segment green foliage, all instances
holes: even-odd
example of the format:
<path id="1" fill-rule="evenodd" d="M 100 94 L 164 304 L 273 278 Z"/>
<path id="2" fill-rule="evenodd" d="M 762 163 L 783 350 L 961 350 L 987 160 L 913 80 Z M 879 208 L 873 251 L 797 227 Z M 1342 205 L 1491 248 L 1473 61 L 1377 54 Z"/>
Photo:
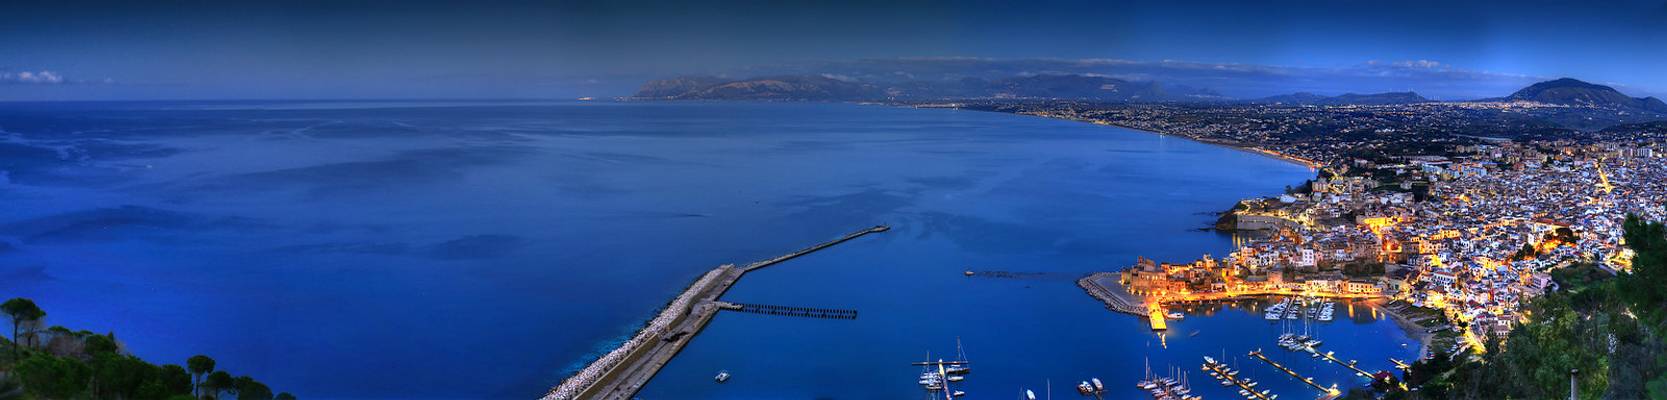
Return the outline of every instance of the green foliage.
<path id="1" fill-rule="evenodd" d="M 1531 311 L 1532 321 L 1515 328 L 1506 340 L 1487 342 L 1487 352 L 1475 357 L 1463 355 L 1451 361 L 1444 353 L 1415 363 L 1404 379 L 1414 392 L 1381 391 L 1385 398 L 1550 399 L 1568 396 L 1570 371 L 1578 369 L 1578 398 L 1651 399 L 1667 400 L 1667 328 L 1662 317 L 1667 306 L 1667 228 L 1629 217 L 1625 223 L 1627 244 L 1636 252 L 1632 273 L 1610 278 L 1593 264 L 1578 264 L 1552 272 L 1565 290 L 1542 297 L 1524 309 Z M 1562 236 L 1572 236 L 1572 232 L 1558 232 Z"/>
<path id="2" fill-rule="evenodd" d="M 20 400 L 24 396 L 24 391 L 20 383 L 9 374 L 4 373 L 0 373 L 0 400 Z"/>
<path id="3" fill-rule="evenodd" d="M 80 361 L 41 354 L 36 354 L 18 363 L 15 370 L 29 395 L 42 399 L 67 399 L 82 393 L 91 374 L 90 369 Z"/>
<path id="4" fill-rule="evenodd" d="M 238 399 L 264 400 L 283 399 L 294 400 L 294 396 L 287 393 L 275 397 L 269 387 L 248 376 L 234 378 L 228 373 L 216 370 L 215 360 L 201 354 L 188 359 L 185 367 L 178 365 L 153 365 L 133 356 L 123 354 L 114 333 L 98 334 L 55 326 L 44 331 L 53 337 L 55 343 L 61 340 L 79 340 L 80 348 L 66 347 L 68 353 L 61 357 L 45 352 L 24 353 L 20 360 L 6 358 L 7 352 L 0 352 L 0 400 L 107 399 L 136 400 L 201 400 L 195 392 L 198 377 L 202 379 L 203 396 L 218 399 L 224 393 L 235 393 Z M 40 321 L 45 315 L 31 300 L 18 298 L 5 302 L 4 311 L 14 320 L 14 337 L 18 336 L 17 329 Z M 9 341 L 0 338 L 0 346 L 8 345 Z"/>
<path id="5" fill-rule="evenodd" d="M 274 395 L 268 386 L 255 380 L 248 376 L 241 376 L 234 379 L 234 387 L 237 394 L 237 400 L 273 400 Z"/>
<path id="6" fill-rule="evenodd" d="M 108 353 L 113 354 L 119 352 L 119 347 L 112 335 L 95 335 L 89 336 L 83 339 L 85 352 L 90 355 L 96 356 Z"/>
<path id="7" fill-rule="evenodd" d="M 13 327 L 12 341 L 14 342 L 12 349 L 14 361 L 20 359 L 19 345 L 23 344 L 19 337 L 21 329 L 26 323 L 37 322 L 47 314 L 35 304 L 32 300 L 24 298 L 14 298 L 0 304 L 0 311 L 6 314 L 11 320 Z"/>
<path id="8" fill-rule="evenodd" d="M 282 392 L 275 396 L 274 400 L 298 400 L 295 396 L 291 394 L 286 392 Z"/>
<path id="9" fill-rule="evenodd" d="M 1632 266 L 1633 274 L 1622 283 L 1625 298 L 1658 323 L 1661 319 L 1660 315 L 1667 304 L 1667 229 L 1662 224 L 1644 222 L 1633 216 L 1629 216 L 1625 222 L 1625 240 L 1635 253 Z"/>
<path id="10" fill-rule="evenodd" d="M 201 385 L 201 396 L 219 399 L 222 392 L 234 390 L 234 378 L 228 373 L 224 371 L 216 371 L 209 374 L 204 380 Z"/>
<path id="11" fill-rule="evenodd" d="M 215 360 L 205 355 L 194 355 L 187 360 L 187 368 L 193 377 L 193 395 L 197 396 L 201 396 L 201 386 L 200 381 L 204 375 L 208 374 L 214 371 L 215 367 Z"/>
<path id="12" fill-rule="evenodd" d="M 177 365 L 169 364 L 161 367 L 158 373 L 158 381 L 162 386 L 167 394 L 189 394 L 193 389 L 193 384 L 192 377 L 186 369 Z"/>
<path id="13" fill-rule="evenodd" d="M 156 381 L 158 374 L 157 367 L 130 356 L 124 356 L 111 352 L 97 353 L 89 364 L 92 371 L 92 394 L 98 398 L 138 398 L 142 388 L 148 383 Z"/>

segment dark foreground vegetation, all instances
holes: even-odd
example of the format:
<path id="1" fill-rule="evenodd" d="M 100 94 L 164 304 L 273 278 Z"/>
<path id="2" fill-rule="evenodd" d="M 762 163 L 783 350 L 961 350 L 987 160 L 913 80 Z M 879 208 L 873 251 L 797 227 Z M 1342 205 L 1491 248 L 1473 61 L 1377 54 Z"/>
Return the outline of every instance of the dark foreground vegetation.
<path id="1" fill-rule="evenodd" d="M 1632 273 L 1611 276 L 1585 264 L 1565 268 L 1556 274 L 1562 289 L 1540 299 L 1531 306 L 1528 321 L 1514 328 L 1505 340 L 1489 340 L 1480 354 L 1468 351 L 1456 355 L 1437 350 L 1433 357 L 1414 363 L 1398 382 L 1393 377 L 1375 382 L 1371 389 L 1351 392 L 1349 398 L 1420 399 L 1564 399 L 1570 395 L 1571 372 L 1579 399 L 1667 399 L 1667 284 L 1667 231 L 1662 224 L 1627 218 L 1625 242 L 1636 252 Z"/>
<path id="2" fill-rule="evenodd" d="M 217 369 L 214 359 L 202 355 L 192 356 L 183 366 L 172 364 L 154 365 L 127 353 L 113 333 L 99 334 L 56 326 L 42 329 L 46 312 L 29 299 L 15 298 L 0 304 L 0 309 L 12 324 L 10 341 L 0 337 L 0 400 L 47 399 L 73 400 L 88 399 L 151 400 L 235 399 L 240 400 L 294 400 L 294 396 L 287 393 L 274 394 L 268 386 L 248 376 L 235 376 L 226 371 Z"/>

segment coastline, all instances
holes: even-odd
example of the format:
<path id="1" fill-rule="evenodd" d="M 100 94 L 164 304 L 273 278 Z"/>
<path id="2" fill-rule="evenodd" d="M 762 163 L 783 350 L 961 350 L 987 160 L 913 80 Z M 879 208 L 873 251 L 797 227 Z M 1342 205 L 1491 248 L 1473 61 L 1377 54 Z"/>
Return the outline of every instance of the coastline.
<path id="1" fill-rule="evenodd" d="M 1195 142 L 1264 156 L 1306 167 L 1312 170 L 1318 170 L 1321 166 L 1315 162 L 1256 147 L 1249 147 L 1237 144 L 1204 140 L 1187 136 L 1091 120 L 1056 117 L 1031 113 L 994 111 L 963 108 L 958 109 L 962 110 L 996 112 L 1019 115 L 1115 127 L 1154 135 L 1178 137 Z M 1405 333 L 1411 338 L 1419 342 L 1419 360 L 1428 357 L 1433 339 L 1435 335 L 1411 320 L 1401 312 L 1390 307 L 1395 302 L 1390 302 L 1379 308 Z M 1108 309 L 1122 312 L 1112 307 L 1112 302 L 1095 293 L 1089 286 L 1094 277 L 1094 273 L 1078 282 L 1080 286 L 1092 296 L 1106 304 Z M 1227 210 L 1224 214 L 1233 212 L 1233 210 Z"/>
<path id="2" fill-rule="evenodd" d="M 1396 302 L 1390 302 L 1379 308 L 1382 311 L 1399 327 L 1410 337 L 1416 340 L 1420 343 L 1420 347 L 1418 359 L 1423 359 L 1428 357 L 1433 339 L 1434 335 L 1425 328 L 1412 321 L 1400 311 L 1390 307 Z"/>
<path id="3" fill-rule="evenodd" d="M 1257 147 L 1253 147 L 1232 143 L 1206 140 L 1189 136 L 1128 126 L 1091 120 L 1058 117 L 1020 112 L 1009 112 L 958 107 L 953 109 L 961 110 L 991 112 L 1018 115 L 1057 120 L 1083 123 L 1102 126 L 1109 126 L 1161 136 L 1176 137 L 1203 144 L 1236 150 L 1264 156 L 1303 166 L 1312 170 L 1317 170 L 1321 167 L 1319 163 L 1301 158 Z M 916 106 L 910 106 L 914 108 L 927 108 Z"/>

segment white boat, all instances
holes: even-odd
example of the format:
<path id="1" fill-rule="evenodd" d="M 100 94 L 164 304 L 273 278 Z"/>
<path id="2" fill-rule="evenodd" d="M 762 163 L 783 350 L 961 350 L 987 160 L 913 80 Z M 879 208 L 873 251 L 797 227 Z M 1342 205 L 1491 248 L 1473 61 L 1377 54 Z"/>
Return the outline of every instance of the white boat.
<path id="1" fill-rule="evenodd" d="M 950 382 L 959 382 L 965 379 L 965 377 L 963 376 L 950 376 L 946 379 Z"/>
<path id="2" fill-rule="evenodd" d="M 715 377 L 715 381 L 719 383 L 723 383 L 727 381 L 730 377 L 730 373 L 726 370 L 721 370 Z"/>
<path id="3" fill-rule="evenodd" d="M 1025 390 L 1025 394 L 1027 399 L 1030 400 L 1036 400 L 1036 396 L 1035 396 L 1033 391 L 1029 390 Z"/>
<path id="4" fill-rule="evenodd" d="M 1184 318 L 1184 314 L 1180 312 L 1172 312 L 1166 315 L 1170 319 L 1175 319 L 1179 320 Z"/>
<path id="5" fill-rule="evenodd" d="M 1097 378 L 1091 378 L 1091 382 L 1096 392 L 1102 392 L 1105 390 L 1102 381 Z"/>
<path id="6" fill-rule="evenodd" d="M 954 391 L 952 394 L 953 396 L 958 397 L 964 396 L 967 393 L 963 391 Z"/>

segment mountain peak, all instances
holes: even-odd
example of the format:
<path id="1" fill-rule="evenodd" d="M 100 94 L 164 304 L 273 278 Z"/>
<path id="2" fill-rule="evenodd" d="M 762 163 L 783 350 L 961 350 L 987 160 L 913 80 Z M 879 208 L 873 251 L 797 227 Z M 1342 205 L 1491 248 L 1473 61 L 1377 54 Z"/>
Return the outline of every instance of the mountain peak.
<path id="1" fill-rule="evenodd" d="M 1653 97 L 1637 98 L 1630 97 L 1608 86 L 1590 83 L 1571 78 L 1562 78 L 1533 84 L 1518 91 L 1506 98 L 1510 100 L 1523 100 L 1554 104 L 1591 106 L 1640 110 L 1667 113 L 1667 104 Z"/>

